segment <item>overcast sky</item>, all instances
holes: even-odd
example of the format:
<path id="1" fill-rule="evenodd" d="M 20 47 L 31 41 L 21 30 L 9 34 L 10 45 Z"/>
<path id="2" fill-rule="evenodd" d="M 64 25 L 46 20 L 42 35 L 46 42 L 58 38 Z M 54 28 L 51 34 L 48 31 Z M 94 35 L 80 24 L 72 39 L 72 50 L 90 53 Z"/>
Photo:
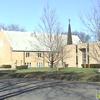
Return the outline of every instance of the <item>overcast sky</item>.
<path id="1" fill-rule="evenodd" d="M 83 27 L 81 23 L 80 22 L 79 14 L 81 13 L 84 14 L 89 11 L 92 5 L 91 0 L 0 0 L 0 23 L 3 23 L 7 25 L 10 24 L 17 24 L 22 27 L 26 27 L 24 28 L 28 31 L 34 31 L 36 26 L 38 26 L 38 25 L 40 21 L 40 17 L 42 16 L 44 5 L 45 7 L 48 1 L 50 6 L 53 9 L 57 8 L 56 9 L 56 15 L 57 15 L 62 26 L 64 31 L 67 31 L 68 24 L 68 20 L 70 17 L 71 21 L 71 25 L 72 31 L 78 30 L 76 31 L 82 31 L 82 27 Z M 95 3 L 98 0 L 94 0 Z"/>

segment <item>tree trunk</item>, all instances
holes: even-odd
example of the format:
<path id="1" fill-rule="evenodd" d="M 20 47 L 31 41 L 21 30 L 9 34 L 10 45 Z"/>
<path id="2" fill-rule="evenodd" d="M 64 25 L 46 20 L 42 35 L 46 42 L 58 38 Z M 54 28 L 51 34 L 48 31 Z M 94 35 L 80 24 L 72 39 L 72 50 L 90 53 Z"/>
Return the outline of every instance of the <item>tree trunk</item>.
<path id="1" fill-rule="evenodd" d="M 51 67 L 50 65 L 51 71 L 53 74 L 53 55 L 51 55 L 51 65 L 50 63 Z"/>
<path id="2" fill-rule="evenodd" d="M 53 72 L 53 63 L 51 61 L 51 67 L 50 65 L 51 71 L 52 74 Z"/>

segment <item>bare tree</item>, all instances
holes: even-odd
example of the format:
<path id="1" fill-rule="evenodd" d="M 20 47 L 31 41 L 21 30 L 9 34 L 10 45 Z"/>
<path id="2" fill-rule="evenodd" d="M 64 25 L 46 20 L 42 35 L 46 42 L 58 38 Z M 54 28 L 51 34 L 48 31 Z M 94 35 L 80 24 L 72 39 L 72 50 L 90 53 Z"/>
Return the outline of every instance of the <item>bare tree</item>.
<path id="1" fill-rule="evenodd" d="M 92 42 L 94 43 L 89 43 L 89 55 L 91 59 L 89 60 L 93 60 L 92 59 L 96 62 L 94 63 L 100 63 L 100 42 Z"/>
<path id="2" fill-rule="evenodd" d="M 91 38 L 89 35 L 83 32 L 80 32 L 76 31 L 72 33 L 76 35 L 77 35 L 83 43 L 85 43 L 89 42 L 89 41 Z"/>
<path id="3" fill-rule="evenodd" d="M 83 24 L 84 25 L 87 32 L 89 33 L 93 33 L 93 34 L 95 38 L 95 39 L 100 41 L 100 0 L 95 0 L 98 2 L 94 3 L 93 0 L 91 0 L 91 1 L 93 5 L 90 12 L 86 12 L 88 13 L 84 15 L 82 14 L 80 15 L 80 19 Z"/>
<path id="4" fill-rule="evenodd" d="M 0 25 L 0 29 L 1 28 L 5 30 L 12 31 L 23 31 L 21 32 L 26 31 L 25 28 L 23 28 L 18 25 L 14 24 L 6 25 L 1 23 Z"/>
<path id="5" fill-rule="evenodd" d="M 81 14 L 80 19 L 83 24 L 85 28 L 88 33 L 92 33 L 94 38 L 96 42 L 95 42 L 91 44 L 90 42 L 89 47 L 89 54 L 90 58 L 95 60 L 96 61 L 100 63 L 100 52 L 99 54 L 100 46 L 100 42 L 99 44 L 100 40 L 100 0 L 95 0 L 95 4 L 93 0 L 91 0 L 92 4 L 93 4 L 91 8 L 90 12 L 88 12 L 84 15 Z"/>
<path id="6" fill-rule="evenodd" d="M 67 39 L 64 37 L 66 37 L 63 33 L 62 35 L 60 24 L 58 21 L 57 17 L 56 16 L 55 10 L 51 10 L 49 5 L 47 3 L 47 5 L 44 9 L 43 15 L 41 19 L 41 24 L 39 24 L 39 28 L 38 30 L 43 34 L 39 34 L 39 37 L 38 34 L 36 34 L 34 35 L 38 38 L 37 39 L 43 48 L 42 48 L 44 52 L 45 60 L 49 62 L 50 64 L 51 71 L 53 71 L 53 69 L 54 65 L 58 63 L 60 61 L 64 62 L 63 61 L 63 60 L 66 55 L 68 56 L 68 54 L 70 51 L 69 49 L 68 51 L 68 47 L 65 51 L 64 49 L 67 43 Z"/>
<path id="7" fill-rule="evenodd" d="M 1 23 L 0 25 L 0 29 L 3 28 L 1 29 L 7 30 L 7 26 L 6 28 L 5 24 Z"/>

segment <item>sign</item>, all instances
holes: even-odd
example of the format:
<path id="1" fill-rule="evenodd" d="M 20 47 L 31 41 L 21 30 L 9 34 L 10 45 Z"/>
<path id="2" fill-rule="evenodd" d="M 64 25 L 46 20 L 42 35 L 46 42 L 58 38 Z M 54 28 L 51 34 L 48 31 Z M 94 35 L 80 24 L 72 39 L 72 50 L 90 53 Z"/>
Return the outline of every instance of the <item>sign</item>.
<path id="1" fill-rule="evenodd" d="M 96 98 L 98 100 L 100 100 L 100 90 L 98 93 L 97 91 Z"/>

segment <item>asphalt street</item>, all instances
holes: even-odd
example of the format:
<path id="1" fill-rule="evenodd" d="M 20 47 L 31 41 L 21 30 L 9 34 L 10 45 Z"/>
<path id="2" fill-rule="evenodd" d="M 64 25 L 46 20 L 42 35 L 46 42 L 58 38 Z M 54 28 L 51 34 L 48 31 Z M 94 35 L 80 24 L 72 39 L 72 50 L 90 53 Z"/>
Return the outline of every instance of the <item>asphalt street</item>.
<path id="1" fill-rule="evenodd" d="M 100 92 L 100 83 L 84 82 L 70 82 L 54 81 L 45 81 L 41 80 L 37 81 L 32 79 L 0 79 L 0 100 L 97 100 L 96 98 L 96 94 L 99 90 Z"/>

